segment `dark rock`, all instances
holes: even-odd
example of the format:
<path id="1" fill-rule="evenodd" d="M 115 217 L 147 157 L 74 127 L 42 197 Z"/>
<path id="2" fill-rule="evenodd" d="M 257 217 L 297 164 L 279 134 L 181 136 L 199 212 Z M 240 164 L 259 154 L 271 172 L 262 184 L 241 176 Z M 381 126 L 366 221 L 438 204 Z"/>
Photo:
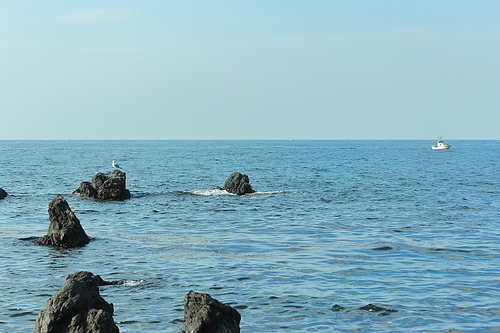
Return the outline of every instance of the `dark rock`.
<path id="1" fill-rule="evenodd" d="M 374 251 L 390 251 L 394 250 L 394 248 L 389 246 L 383 246 L 375 248 L 371 249 Z"/>
<path id="2" fill-rule="evenodd" d="M 370 303 L 358 309 L 361 310 L 362 310 L 370 312 L 381 312 L 377 315 L 380 316 L 386 316 L 399 311 L 395 310 L 396 309 L 390 309 L 384 308 Z"/>
<path id="3" fill-rule="evenodd" d="M 81 271 L 68 276 L 65 283 L 62 288 L 47 301 L 45 309 L 41 311 L 36 321 L 34 333 L 47 333 L 51 332 L 58 333 L 118 333 L 119 330 L 113 319 L 113 305 L 105 301 L 100 295 L 98 287 L 105 284 L 101 277 L 88 272 Z"/>
<path id="4" fill-rule="evenodd" d="M 224 189 L 228 192 L 239 195 L 242 195 L 256 192 L 252 188 L 249 182 L 249 177 L 238 172 L 235 172 L 230 175 L 225 182 Z"/>
<path id="5" fill-rule="evenodd" d="M 185 296 L 184 303 L 184 325 L 182 333 L 239 333 L 240 329 L 239 324 L 242 317 L 237 310 L 212 298 L 210 295 L 191 291 Z"/>
<path id="6" fill-rule="evenodd" d="M 97 190 L 93 187 L 92 186 L 90 182 L 82 182 L 79 187 L 74 193 L 77 193 L 84 197 L 91 198 L 96 198 L 97 196 Z"/>
<path id="7" fill-rule="evenodd" d="M 7 195 L 8 197 L 8 193 L 4 190 L 1 188 L 0 189 L 0 199 L 4 199 Z"/>
<path id="8" fill-rule="evenodd" d="M 122 201 L 130 198 L 131 196 L 130 191 L 126 187 L 126 173 L 116 169 L 105 174 L 101 173 L 97 173 L 92 179 L 91 182 L 82 182 L 77 190 L 72 193 L 79 194 L 84 197 L 102 200 L 113 200 Z"/>
<path id="9" fill-rule="evenodd" d="M 90 240 L 81 225 L 79 220 L 71 210 L 66 200 L 62 196 L 58 194 L 49 205 L 49 210 L 48 208 L 50 223 L 47 235 L 40 238 L 33 243 L 36 245 L 51 246 L 66 247 L 64 248 L 80 247 L 88 244 Z"/>
<path id="10" fill-rule="evenodd" d="M 19 240 L 24 241 L 28 241 L 33 242 L 39 239 L 41 237 L 35 236 L 31 236 L 27 237 L 24 237 L 19 239 Z"/>

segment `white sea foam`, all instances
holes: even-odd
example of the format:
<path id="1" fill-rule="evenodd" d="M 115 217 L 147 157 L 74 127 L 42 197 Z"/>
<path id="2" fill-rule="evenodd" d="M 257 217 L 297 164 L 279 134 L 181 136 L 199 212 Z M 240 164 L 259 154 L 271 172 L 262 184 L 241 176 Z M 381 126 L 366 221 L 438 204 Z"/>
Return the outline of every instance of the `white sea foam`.
<path id="1" fill-rule="evenodd" d="M 283 190 L 279 190 L 281 191 L 261 191 L 263 192 L 259 191 L 255 192 L 254 194 L 268 195 L 284 193 L 286 192 Z"/>
<path id="2" fill-rule="evenodd" d="M 224 190 L 218 189 L 211 189 L 209 190 L 196 190 L 184 192 L 187 193 L 202 196 L 212 196 L 231 195 L 235 195 Z"/>
<path id="3" fill-rule="evenodd" d="M 196 190 L 183 192 L 185 193 L 197 195 L 202 196 L 217 196 L 228 195 L 235 196 L 235 194 L 227 192 L 227 191 L 219 189 L 212 189 L 208 190 Z M 270 195 L 284 193 L 284 189 L 279 191 L 259 191 L 246 195 Z"/>
<path id="4" fill-rule="evenodd" d="M 125 280 L 123 284 L 126 286 L 136 286 L 143 283 L 144 282 L 146 281 L 144 280 L 140 279 L 142 280 Z"/>

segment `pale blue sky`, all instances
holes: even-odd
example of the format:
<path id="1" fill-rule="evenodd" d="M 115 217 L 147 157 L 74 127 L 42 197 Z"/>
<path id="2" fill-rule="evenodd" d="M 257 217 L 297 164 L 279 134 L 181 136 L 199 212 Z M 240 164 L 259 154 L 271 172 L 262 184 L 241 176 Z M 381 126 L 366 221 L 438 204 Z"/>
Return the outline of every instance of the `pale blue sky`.
<path id="1" fill-rule="evenodd" d="M 347 139 L 436 139 L 439 135 L 447 139 L 500 139 L 500 1 L 402 1 L 336 1 L 296 0 L 240 1 L 10 1 L 0 0 L 0 139 Z"/>

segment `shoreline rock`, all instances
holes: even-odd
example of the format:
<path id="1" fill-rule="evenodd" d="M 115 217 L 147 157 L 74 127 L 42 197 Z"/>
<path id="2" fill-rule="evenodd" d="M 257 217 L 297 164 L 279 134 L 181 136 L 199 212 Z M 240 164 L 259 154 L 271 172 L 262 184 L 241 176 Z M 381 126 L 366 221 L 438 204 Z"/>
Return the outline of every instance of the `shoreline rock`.
<path id="1" fill-rule="evenodd" d="M 237 310 L 228 305 L 222 303 L 207 294 L 199 293 L 190 290 L 186 295 L 184 301 L 184 325 L 182 333 L 240 333 L 240 325 L 241 316 Z"/>
<path id="2" fill-rule="evenodd" d="M 98 173 L 92 177 L 91 182 L 82 182 L 77 190 L 74 191 L 73 194 L 78 194 L 84 197 L 102 200 L 110 200 L 123 201 L 131 198 L 130 191 L 126 187 L 126 173 L 116 169 L 111 172 L 105 173 Z"/>
<path id="3" fill-rule="evenodd" d="M 41 311 L 36 321 L 34 332 L 37 333 L 58 332 L 63 333 L 80 333 L 84 332 L 101 333 L 120 333 L 113 319 L 114 308 L 112 303 L 106 302 L 100 295 L 98 287 L 107 284 L 99 275 L 95 275 L 90 272 L 81 271 L 68 276 L 62 288 L 47 301 L 44 310 Z"/>
<path id="4" fill-rule="evenodd" d="M 68 203 L 59 193 L 49 204 L 49 210 L 48 208 L 50 223 L 48 230 L 48 234 L 40 238 L 34 242 L 34 245 L 49 246 L 54 246 L 67 248 L 80 247 L 89 243 L 90 239 L 85 232 L 79 220 L 70 208 Z"/>
<path id="5" fill-rule="evenodd" d="M 218 188 L 237 195 L 242 195 L 256 192 L 252 188 L 249 181 L 249 176 L 245 175 L 238 172 L 233 172 L 227 179 L 225 183 L 223 188 Z"/>
<path id="6" fill-rule="evenodd" d="M 0 199 L 3 199 L 8 196 L 8 193 L 4 190 L 1 188 L 0 189 Z"/>

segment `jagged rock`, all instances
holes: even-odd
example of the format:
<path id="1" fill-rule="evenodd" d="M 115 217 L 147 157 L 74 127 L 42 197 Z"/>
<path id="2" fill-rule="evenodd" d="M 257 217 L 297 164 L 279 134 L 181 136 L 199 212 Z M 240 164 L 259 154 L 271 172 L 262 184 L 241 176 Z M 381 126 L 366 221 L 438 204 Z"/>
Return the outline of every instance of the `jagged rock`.
<path id="1" fill-rule="evenodd" d="M 98 287 L 107 283 L 100 276 L 87 272 L 82 271 L 68 276 L 62 288 L 47 301 L 45 309 L 41 311 L 36 321 L 34 333 L 118 333 L 119 330 L 113 319 L 113 304 L 106 302 L 100 295 Z"/>
<path id="2" fill-rule="evenodd" d="M 182 333 L 239 333 L 240 329 L 239 324 L 242 317 L 237 310 L 212 298 L 210 295 L 191 291 L 185 296 L 184 303 L 184 325 Z"/>
<path id="3" fill-rule="evenodd" d="M 70 208 L 66 200 L 62 196 L 58 194 L 49 205 L 49 210 L 48 208 L 50 223 L 48 230 L 48 234 L 40 238 L 33 243 L 36 245 L 51 246 L 66 247 L 64 248 L 80 247 L 88 244 L 90 240 L 80 223 L 79 219 L 75 215 Z"/>
<path id="4" fill-rule="evenodd" d="M 7 195 L 8 197 L 8 193 L 4 190 L 1 188 L 0 189 L 0 199 L 4 199 Z"/>
<path id="5" fill-rule="evenodd" d="M 77 190 L 72 193 L 79 194 L 84 197 L 92 198 L 102 200 L 113 200 L 122 201 L 130 198 L 131 196 L 130 191 L 126 187 L 126 173 L 116 169 L 105 174 L 101 173 L 97 173 L 92 179 L 91 182 L 82 182 Z"/>
<path id="6" fill-rule="evenodd" d="M 223 188 L 228 192 L 239 195 L 243 195 L 249 193 L 253 193 L 255 192 L 252 188 L 249 182 L 249 177 L 238 172 L 233 172 L 227 179 Z"/>

